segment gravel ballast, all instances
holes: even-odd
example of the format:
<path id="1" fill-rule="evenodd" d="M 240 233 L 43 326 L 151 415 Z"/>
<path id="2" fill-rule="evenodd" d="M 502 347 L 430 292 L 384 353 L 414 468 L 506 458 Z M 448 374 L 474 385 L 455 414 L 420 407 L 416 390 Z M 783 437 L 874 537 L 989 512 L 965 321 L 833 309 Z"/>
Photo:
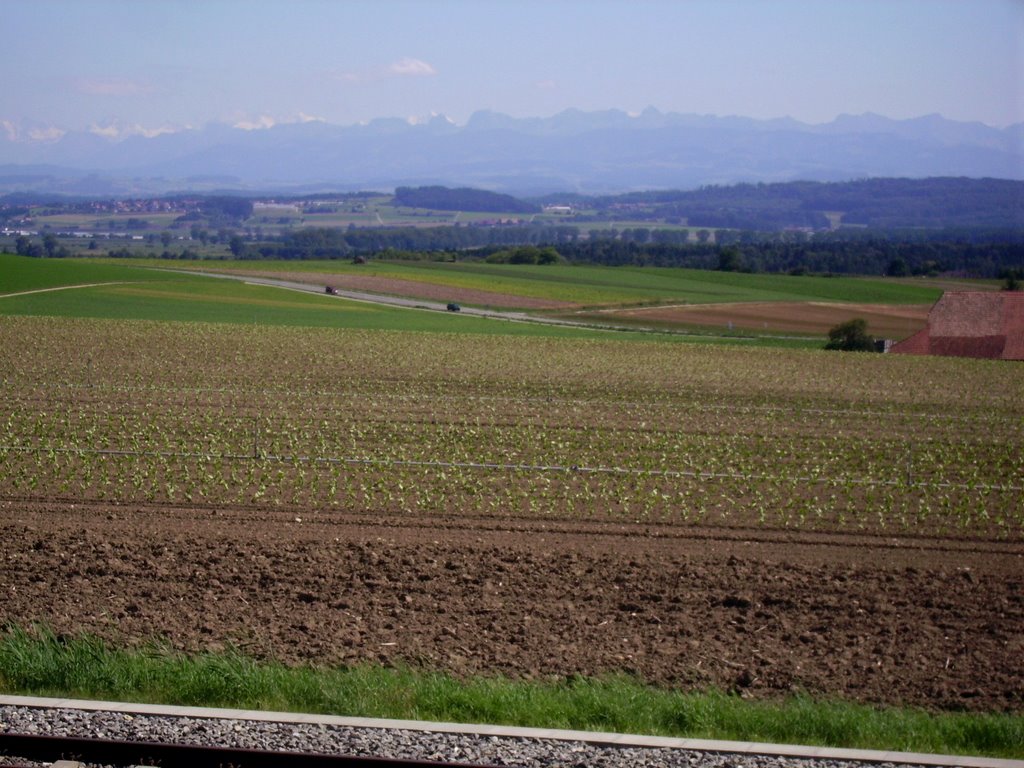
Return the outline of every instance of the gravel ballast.
<path id="1" fill-rule="evenodd" d="M 161 742 L 252 749 L 444 761 L 529 768 L 579 767 L 650 768 L 784 768 L 851 768 L 868 765 L 886 766 L 892 763 L 815 759 L 666 748 L 633 747 L 547 739 L 380 728 L 366 728 L 317 723 L 300 723 L 214 718 L 183 717 L 60 708 L 0 706 L 0 732 Z"/>

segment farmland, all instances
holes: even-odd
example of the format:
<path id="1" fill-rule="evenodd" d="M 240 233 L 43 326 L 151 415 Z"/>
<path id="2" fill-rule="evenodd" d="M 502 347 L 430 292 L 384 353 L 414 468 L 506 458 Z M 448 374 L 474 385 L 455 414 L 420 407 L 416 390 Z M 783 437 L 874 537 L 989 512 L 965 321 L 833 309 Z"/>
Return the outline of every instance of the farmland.
<path id="1" fill-rule="evenodd" d="M 766 699 L 803 691 L 813 696 L 938 709 L 1020 711 L 1024 480 L 1021 381 L 1016 367 L 980 361 L 851 355 L 634 341 L 10 316 L 0 325 L 4 410 L 0 478 L 6 622 L 47 624 L 59 633 L 86 631 L 123 646 L 159 639 L 187 652 L 229 648 L 289 663 L 414 665 L 469 676 L 542 677 L 623 673 L 664 688 L 731 690 Z"/>
<path id="2" fill-rule="evenodd" d="M 264 274 L 317 287 L 310 293 L 152 268 L 128 261 L 26 259 L 0 255 L 0 558 L 4 583 L 0 653 L 29 659 L 19 633 L 41 634 L 62 654 L 82 635 L 143 656 L 227 654 L 293 667 L 448 675 L 470 687 L 511 680 L 567 688 L 616 679 L 670 693 L 711 693 L 731 700 L 843 702 L 1019 717 L 1024 687 L 1020 627 L 1024 621 L 1024 386 L 1017 366 L 989 361 L 831 353 L 815 350 L 679 342 L 683 337 L 501 321 L 459 313 L 405 309 L 323 295 L 321 284 L 378 279 L 380 293 L 461 297 L 491 289 L 514 302 L 563 302 L 539 314 L 670 311 L 664 301 L 707 313 L 760 300 L 767 306 L 928 307 L 928 284 L 643 269 L 370 263 L 213 263 L 245 276 Z M 70 692 L 56 677 L 18 690 Z M 0 687 L 15 688 L 12 668 L 0 668 Z M 864 744 L 848 733 L 823 741 Z M 380 694 L 403 702 L 408 690 Z M 73 688 L 94 697 L 108 688 Z"/>
<path id="3" fill-rule="evenodd" d="M 172 271 L 163 260 L 87 259 L 38 259 L 0 255 L 0 314 L 209 321 L 227 323 L 599 338 L 608 334 L 596 328 L 683 333 L 676 340 L 731 337 L 735 343 L 820 347 L 829 328 L 854 316 L 866 316 L 875 335 L 900 339 L 923 327 L 928 308 L 942 292 L 928 281 L 900 282 L 891 280 L 736 274 L 674 269 L 377 262 L 361 265 L 335 261 L 285 262 L 259 261 L 179 262 Z M 454 317 L 318 295 L 325 284 L 363 293 L 445 303 L 451 301 L 488 310 L 527 312 L 536 317 L 567 320 L 577 327 L 483 321 L 475 317 Z M 311 293 L 206 278 L 204 272 L 289 281 L 310 287 Z"/>
<path id="4" fill-rule="evenodd" d="M 364 265 L 354 265 L 339 261 L 271 262 L 232 261 L 190 265 L 195 269 L 215 271 L 328 274 L 343 278 L 362 275 L 476 290 L 493 289 L 507 294 L 526 296 L 582 307 L 650 303 L 710 303 L 769 300 L 775 301 L 822 300 L 885 303 L 933 303 L 941 292 L 927 285 L 911 285 L 890 281 L 851 278 L 847 279 L 777 275 L 753 275 L 667 268 L 503 265 L 429 262 L 374 262 Z"/>
<path id="5" fill-rule="evenodd" d="M 112 260 L 106 263 L 89 260 L 45 260 L 0 254 L 0 315 L 80 317 L 169 321 L 200 321 L 248 325 L 398 330 L 515 335 L 519 334 L 588 337 L 605 334 L 592 330 L 491 321 L 467 316 L 453 317 L 442 312 L 425 312 L 327 297 L 318 291 L 305 293 L 156 269 L 146 269 Z"/>
<path id="6" fill-rule="evenodd" d="M 877 336 L 900 339 L 923 328 L 929 307 L 942 291 L 927 281 L 903 283 L 892 280 L 774 275 L 752 275 L 681 269 L 655 268 L 503 265 L 425 262 L 373 262 L 363 265 L 334 261 L 277 262 L 230 261 L 190 264 L 190 270 L 284 279 L 315 285 L 330 284 L 340 288 L 438 301 L 454 301 L 480 307 L 517 310 L 605 326 L 722 333 L 728 331 L 766 336 L 802 334 L 810 338 L 824 338 L 829 328 L 856 315 L 867 317 Z M 154 266 L 160 262 L 139 262 Z"/>
<path id="7" fill-rule="evenodd" d="M 785 358 L 777 353 L 734 355 L 715 349 L 683 354 L 671 346 L 616 342 L 551 345 L 500 338 L 487 342 L 348 331 L 343 339 L 309 330 L 239 333 L 225 347 L 216 326 L 198 329 L 178 354 L 231 362 L 208 373 L 176 362 L 161 339 L 159 358 L 135 351 L 150 367 L 145 376 L 190 385 L 179 395 L 114 388 L 94 406 L 62 410 L 69 392 L 35 409 L 12 409 L 3 443 L 13 448 L 5 475 L 13 493 L 23 486 L 91 500 L 287 505 L 320 508 L 368 508 L 389 514 L 416 513 L 583 519 L 677 524 L 700 523 L 863 532 L 1021 538 L 1023 520 L 1015 513 L 1024 469 L 1019 421 L 1005 416 L 1020 390 L 1010 368 L 984 372 L 997 380 L 984 405 L 962 406 L 985 381 L 965 371 L 929 404 L 917 401 L 933 372 L 888 359 Z M 91 351 L 85 369 L 40 371 L 35 380 L 101 381 L 119 368 L 124 351 L 154 345 L 145 332 L 113 326 L 108 332 L 130 334 L 105 353 L 97 330 L 75 345 Z M 859 392 L 844 380 L 854 364 L 870 386 Z M 256 392 L 243 382 L 251 375 L 278 385 Z M 896 368 L 899 378 L 887 385 L 882 373 Z M 29 359 L 17 365 L 25 373 L 40 364 Z M 25 332 L 24 338 L 51 338 L 54 333 Z M 770 383 L 763 378 L 771 365 L 777 368 Z M 523 380 L 511 387 L 506 370 Z M 300 382 L 279 391 L 297 373 Z M 379 386 L 389 376 L 400 384 Z"/>

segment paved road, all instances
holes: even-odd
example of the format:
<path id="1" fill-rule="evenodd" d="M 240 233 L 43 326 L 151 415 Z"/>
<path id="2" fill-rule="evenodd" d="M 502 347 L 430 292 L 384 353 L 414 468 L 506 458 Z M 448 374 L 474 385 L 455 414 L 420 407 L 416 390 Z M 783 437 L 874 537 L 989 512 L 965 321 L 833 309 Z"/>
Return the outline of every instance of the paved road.
<path id="1" fill-rule="evenodd" d="M 336 298 L 400 307 L 425 311 L 447 311 L 446 303 L 423 299 L 417 299 L 338 288 Z M 519 322 L 527 322 L 603 330 L 619 330 L 611 327 L 605 327 L 563 319 L 529 315 L 523 312 L 461 307 L 460 314 Z M 237 280 L 250 284 L 263 285 L 304 292 L 325 295 L 325 286 L 321 284 L 312 284 L 273 278 L 254 277 L 245 275 L 216 273 L 196 270 L 165 270 L 187 274 L 201 274 L 205 276 Z"/>
<path id="2" fill-rule="evenodd" d="M 649 333 L 678 335 L 753 341 L 756 337 L 731 335 L 697 334 L 684 331 L 660 330 L 599 324 L 528 314 L 523 312 L 461 307 L 460 314 L 517 322 L 525 322 L 612 332 Z M 425 311 L 447 311 L 445 303 L 423 299 L 413 299 L 396 296 L 343 289 L 337 289 L 337 298 Z M 279 279 L 191 270 L 181 270 L 157 268 L 166 271 L 236 280 L 251 284 L 263 285 L 304 292 L 325 295 L 325 285 Z M 782 338 L 804 338 L 800 337 L 777 337 Z"/>

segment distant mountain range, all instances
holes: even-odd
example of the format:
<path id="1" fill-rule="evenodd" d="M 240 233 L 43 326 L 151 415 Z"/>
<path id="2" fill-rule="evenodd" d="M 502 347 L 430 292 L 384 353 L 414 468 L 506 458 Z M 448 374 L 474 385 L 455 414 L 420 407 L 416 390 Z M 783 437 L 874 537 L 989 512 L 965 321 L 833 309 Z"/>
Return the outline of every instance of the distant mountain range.
<path id="1" fill-rule="evenodd" d="M 841 116 L 828 124 L 810 125 L 791 119 L 764 120 L 665 113 L 650 108 L 635 117 L 618 110 L 595 112 L 568 110 L 547 118 L 516 118 L 490 111 L 477 112 L 461 127 L 441 115 L 415 124 L 401 119 L 378 119 L 364 125 L 339 126 L 317 121 L 246 130 L 222 125 L 113 140 L 96 132 L 22 131 L 0 120 L 0 192 L 27 191 L 104 196 L 216 190 L 303 192 L 379 189 L 424 185 L 468 186 L 520 195 L 540 195 L 551 192 L 614 193 L 645 189 L 685 189 L 742 182 L 835 181 L 875 177 L 963 176 L 1024 180 L 1024 123 L 999 130 L 982 124 L 951 121 L 937 115 L 899 121 L 873 114 Z"/>

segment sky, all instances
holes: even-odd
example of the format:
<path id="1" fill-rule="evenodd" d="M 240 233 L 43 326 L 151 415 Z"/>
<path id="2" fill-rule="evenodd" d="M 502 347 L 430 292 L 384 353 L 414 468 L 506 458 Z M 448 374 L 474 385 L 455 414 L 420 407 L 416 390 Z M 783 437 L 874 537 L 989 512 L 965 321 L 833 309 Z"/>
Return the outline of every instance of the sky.
<path id="1" fill-rule="evenodd" d="M 1024 121 L 1024 0 L 530 0 L 4 0 L 0 6 L 6 58 L 0 70 L 0 127 L 45 136 L 48 131 L 88 129 L 113 136 L 133 132 L 154 133 L 217 122 L 249 128 L 316 119 L 343 126 L 388 116 L 417 120 L 438 112 L 463 125 L 473 112 L 487 109 L 518 117 L 547 117 L 565 109 L 641 111 L 650 106 L 662 111 L 765 119 L 788 116 L 807 123 L 827 123 L 839 115 L 872 112 L 900 120 L 930 114 L 1002 127 Z"/>

